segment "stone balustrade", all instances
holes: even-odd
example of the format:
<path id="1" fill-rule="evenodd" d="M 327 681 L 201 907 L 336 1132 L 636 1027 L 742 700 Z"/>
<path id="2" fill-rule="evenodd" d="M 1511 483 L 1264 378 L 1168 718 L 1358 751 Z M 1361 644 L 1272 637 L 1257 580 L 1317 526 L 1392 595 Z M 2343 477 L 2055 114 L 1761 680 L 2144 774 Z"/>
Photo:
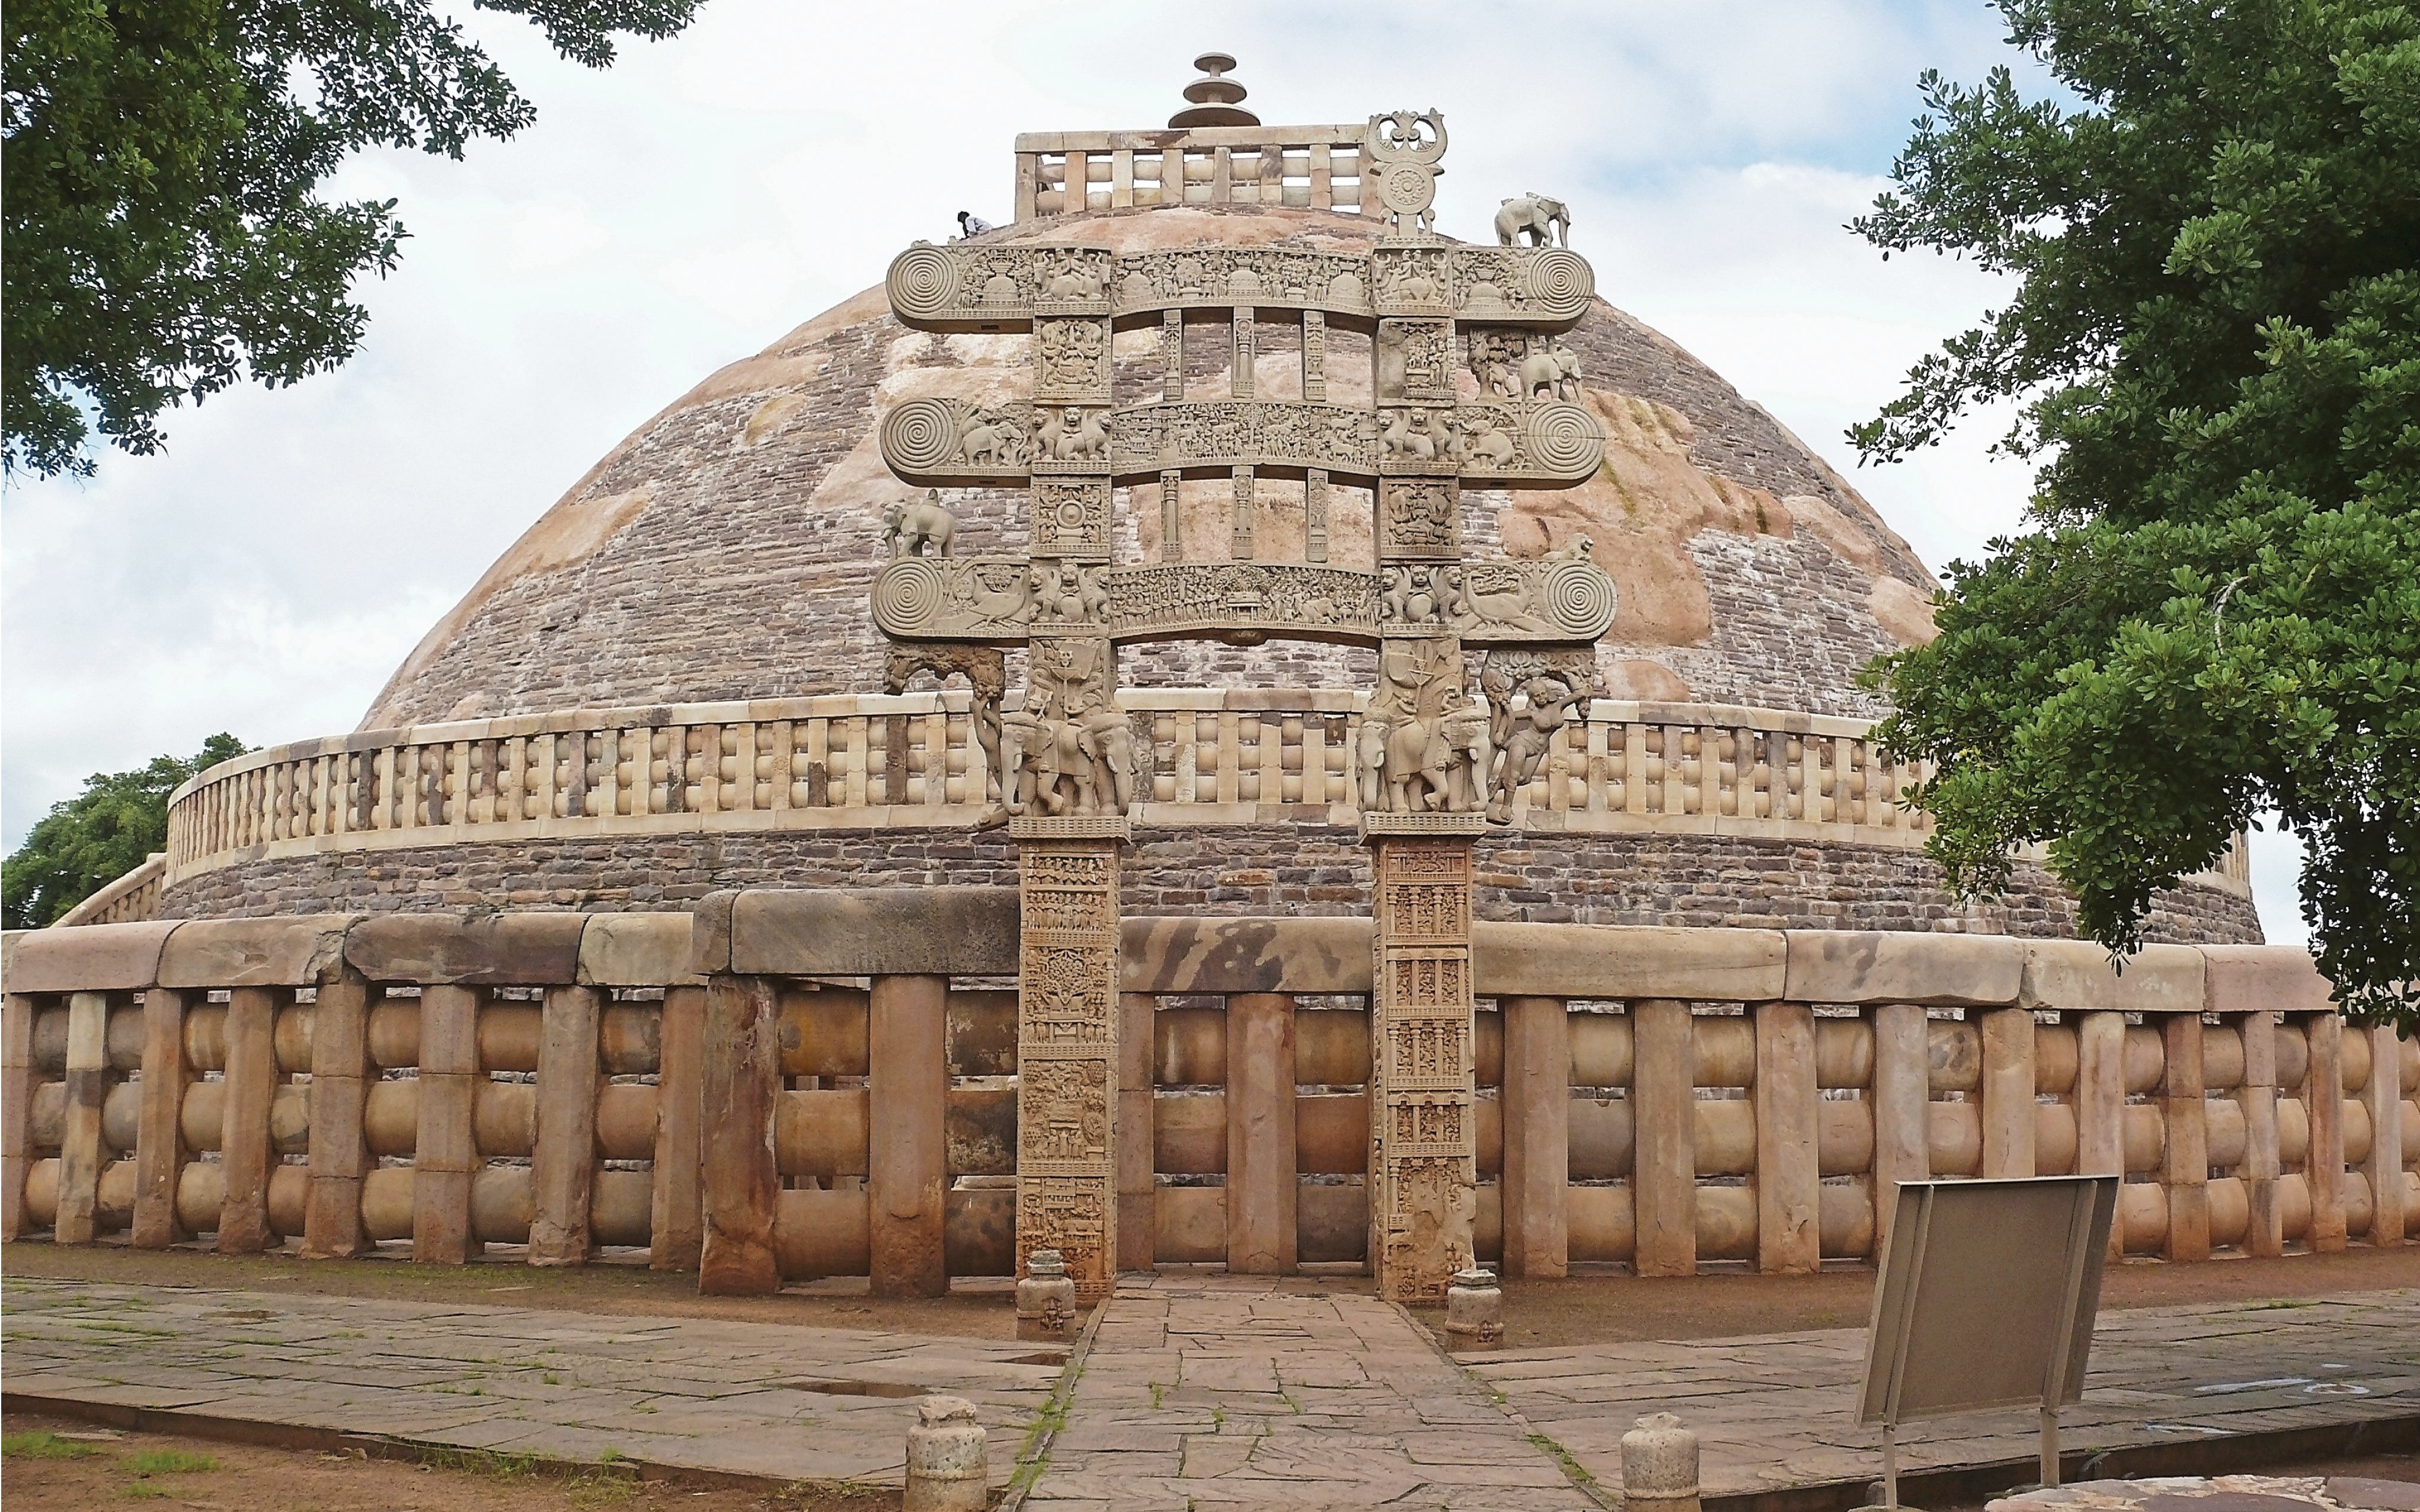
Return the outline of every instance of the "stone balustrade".
<path id="1" fill-rule="evenodd" d="M 0 1231 L 74 1243 L 122 1228 L 143 1248 L 205 1234 L 234 1254 L 300 1238 L 305 1254 L 334 1258 L 408 1240 L 416 1258 L 458 1262 L 488 1244 L 522 1246 L 533 1264 L 582 1263 L 602 1247 L 643 1247 L 659 1268 L 707 1265 L 711 1230 L 783 1276 L 1006 1274 L 1012 1266 L 1017 1161 L 1016 897 L 1007 888 L 719 893 L 698 913 L 349 916 L 122 924 L 8 935 L 0 1079 Z M 1529 1276 L 1601 1262 L 1668 1275 L 1723 1261 L 1785 1273 L 1876 1254 L 1879 1195 L 1899 1179 L 2122 1173 L 2119 1246 L 2173 1259 L 2405 1242 L 2420 1213 L 2420 1043 L 2341 1023 L 2306 954 L 2264 946 L 2150 946 L 2118 975 L 2089 943 L 1949 935 L 1480 924 L 1475 926 L 1478 1258 Z M 1144 918 L 1123 926 L 1117 1137 L 1120 1264 L 1359 1265 L 1367 1260 L 1372 931 L 1368 918 Z"/>
<path id="2" fill-rule="evenodd" d="M 1379 213 L 1375 174 L 1365 174 L 1362 151 L 1367 123 L 1287 127 L 1243 126 L 1150 131 L 1021 133 L 1016 140 L 1015 218 L 1020 222 L 1078 211 L 1192 205 L 1248 205 Z"/>
<path id="3" fill-rule="evenodd" d="M 88 896 L 54 922 L 54 927 L 132 922 L 158 918 L 165 872 L 165 853 L 154 852 L 139 865 Z"/>
<path id="4" fill-rule="evenodd" d="M 849 695 L 558 713 L 372 732 L 274 747 L 219 765 L 180 787 L 172 800 L 164 878 L 170 882 L 234 862 L 283 855 L 497 841 L 717 831 L 968 827 L 985 812 L 985 763 L 963 691 L 897 695 Z M 1861 721 L 1717 706 L 1598 701 L 1563 727 L 1515 806 L 1515 824 L 1531 831 L 1727 834 L 1905 848 L 1921 846 L 1930 821 L 1895 802 L 1920 769 L 1885 762 Z M 1304 822 L 1351 826 L 1360 806 L 1362 694 L 1144 688 L 1121 693 L 1139 735 L 1137 827 Z"/>

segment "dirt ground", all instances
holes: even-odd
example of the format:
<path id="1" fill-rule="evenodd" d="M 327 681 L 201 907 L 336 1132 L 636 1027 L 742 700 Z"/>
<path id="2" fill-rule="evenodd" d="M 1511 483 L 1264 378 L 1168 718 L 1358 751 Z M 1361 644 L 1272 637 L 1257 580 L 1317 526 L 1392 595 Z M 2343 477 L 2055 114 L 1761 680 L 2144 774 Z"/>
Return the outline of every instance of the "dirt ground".
<path id="1" fill-rule="evenodd" d="M 1869 1319 L 1874 1271 L 1863 1268 L 1831 1270 L 1807 1278 L 1737 1273 L 1648 1279 L 1619 1275 L 1504 1282 L 1507 1348 L 1527 1348 L 1609 1342 L 1728 1337 L 1812 1329 L 1864 1328 Z M 2105 1270 L 2100 1302 L 2102 1310 L 2307 1298 L 2340 1292 L 2420 1286 L 2420 1244 L 2389 1249 L 2354 1246 L 2341 1253 L 2172 1265 L 2149 1260 L 2128 1262 Z M 1441 1332 L 1442 1312 L 1422 1313 L 1423 1319 Z"/>
<path id="2" fill-rule="evenodd" d="M 287 1288 L 317 1295 L 548 1309 L 607 1316 L 655 1315 L 874 1330 L 1003 1340 L 1015 1338 L 1013 1289 L 1005 1279 L 963 1286 L 940 1299 L 880 1299 L 870 1296 L 863 1279 L 824 1281 L 768 1297 L 725 1298 L 699 1296 L 693 1272 L 651 1271 L 641 1265 L 605 1264 L 576 1268 L 532 1268 L 514 1251 L 462 1267 L 420 1266 L 399 1257 L 341 1262 L 306 1262 L 291 1255 L 226 1257 L 206 1250 L 135 1251 L 118 1243 L 64 1248 L 38 1242 L 8 1245 L 3 1262 L 8 1276 L 60 1277 L 139 1285 L 239 1288 L 272 1292 Z"/>
<path id="3" fill-rule="evenodd" d="M 450 1456 L 430 1463 L 219 1442 L 178 1435 L 115 1431 L 64 1420 L 10 1413 L 5 1418 L 6 1446 L 0 1446 L 0 1492 L 11 1512 L 70 1512 L 128 1501 L 209 1512 L 894 1512 L 900 1504 L 896 1489 L 799 1489 L 783 1492 L 696 1488 L 675 1483 L 641 1482 L 605 1467 L 566 1473 L 528 1461 L 481 1455 Z"/>

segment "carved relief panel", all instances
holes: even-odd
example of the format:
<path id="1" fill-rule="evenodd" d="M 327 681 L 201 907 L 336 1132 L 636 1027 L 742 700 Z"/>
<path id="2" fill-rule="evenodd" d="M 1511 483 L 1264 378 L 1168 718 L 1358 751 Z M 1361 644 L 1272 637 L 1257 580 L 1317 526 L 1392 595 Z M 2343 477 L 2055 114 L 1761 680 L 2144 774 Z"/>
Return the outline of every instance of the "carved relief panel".
<path id="1" fill-rule="evenodd" d="M 1083 1302 L 1098 1302 L 1114 1285 L 1115 1182 L 1111 1150 L 1116 1082 L 1117 848 L 1123 822 L 1028 818 L 1018 820 L 1021 957 L 1019 975 L 1017 1255 L 1019 1272 L 1036 1249 L 1061 1250 Z"/>

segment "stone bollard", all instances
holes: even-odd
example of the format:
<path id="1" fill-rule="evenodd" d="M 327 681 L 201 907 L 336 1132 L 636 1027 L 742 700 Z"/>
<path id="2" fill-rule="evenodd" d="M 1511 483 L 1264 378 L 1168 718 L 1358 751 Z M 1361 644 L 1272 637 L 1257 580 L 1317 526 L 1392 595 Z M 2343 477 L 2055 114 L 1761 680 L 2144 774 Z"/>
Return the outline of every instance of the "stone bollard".
<path id="1" fill-rule="evenodd" d="M 1700 1454 L 1698 1437 L 1668 1411 L 1638 1417 L 1634 1428 L 1621 1439 L 1622 1499 L 1626 1512 L 1700 1512 L 1699 1489 Z"/>
<path id="2" fill-rule="evenodd" d="M 973 1403 L 959 1397 L 933 1394 L 921 1399 L 917 1423 L 908 1430 L 903 1512 L 984 1512 L 987 1500 L 985 1436 Z"/>
<path id="3" fill-rule="evenodd" d="M 1061 1251 L 1042 1248 L 1029 1256 L 1027 1275 L 1016 1287 L 1016 1335 L 1019 1340 L 1066 1342 L 1076 1315 L 1076 1283 L 1067 1275 Z"/>
<path id="4" fill-rule="evenodd" d="M 1493 1272 L 1483 1268 L 1474 1267 L 1455 1273 L 1447 1291 L 1445 1326 L 1450 1347 L 1463 1349 L 1497 1348 L 1503 1340 L 1503 1296 Z"/>

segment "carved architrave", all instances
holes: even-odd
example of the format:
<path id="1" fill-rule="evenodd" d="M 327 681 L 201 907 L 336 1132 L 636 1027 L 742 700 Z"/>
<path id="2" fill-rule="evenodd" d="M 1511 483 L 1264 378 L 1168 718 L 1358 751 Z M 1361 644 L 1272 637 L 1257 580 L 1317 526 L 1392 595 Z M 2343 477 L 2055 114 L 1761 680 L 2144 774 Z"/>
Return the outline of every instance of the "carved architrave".
<path id="1" fill-rule="evenodd" d="M 1373 816 L 1365 832 L 1373 850 L 1373 1088 L 1371 1253 L 1382 1295 L 1403 1302 L 1440 1302 L 1450 1276 L 1472 1260 L 1477 1195 L 1473 991 L 1469 945 L 1472 834 L 1482 825 L 1476 815 Z"/>
<path id="2" fill-rule="evenodd" d="M 1392 561 L 1376 573 L 1322 565 L 1231 561 L 1100 567 L 1094 553 L 1065 552 L 1061 559 L 903 557 L 889 563 L 876 579 L 870 598 L 876 626 L 892 638 L 1017 645 L 1038 632 L 1079 629 L 1121 643 L 1192 636 L 1280 638 L 1373 645 L 1384 632 L 1451 633 L 1479 646 L 1591 642 L 1610 625 L 1616 609 L 1611 577 L 1583 558 L 1456 563 L 1450 559 Z"/>
<path id="3" fill-rule="evenodd" d="M 1021 926 L 1016 1253 L 1020 1276 L 1035 1250 L 1058 1249 L 1077 1285 L 1079 1302 L 1098 1302 L 1115 1286 L 1115 1186 L 1112 1139 L 1117 1071 L 1118 850 L 1125 822 L 1028 820 L 1016 821 Z"/>
<path id="4" fill-rule="evenodd" d="M 1036 317 L 1104 315 L 1124 323 L 1171 310 L 1254 307 L 1316 311 L 1361 328 L 1377 314 L 1431 313 L 1487 323 L 1567 328 L 1585 316 L 1595 290 L 1587 260 L 1562 247 L 1451 247 L 1421 238 L 1423 274 L 1434 288 L 1398 289 L 1376 300 L 1372 257 L 1296 246 L 1206 247 L 1118 255 L 1105 248 L 1074 245 L 912 246 L 894 259 L 886 281 L 892 310 L 902 323 L 920 330 L 969 332 L 1024 330 Z M 1405 174 L 1403 184 L 1417 193 L 1419 178 Z"/>

